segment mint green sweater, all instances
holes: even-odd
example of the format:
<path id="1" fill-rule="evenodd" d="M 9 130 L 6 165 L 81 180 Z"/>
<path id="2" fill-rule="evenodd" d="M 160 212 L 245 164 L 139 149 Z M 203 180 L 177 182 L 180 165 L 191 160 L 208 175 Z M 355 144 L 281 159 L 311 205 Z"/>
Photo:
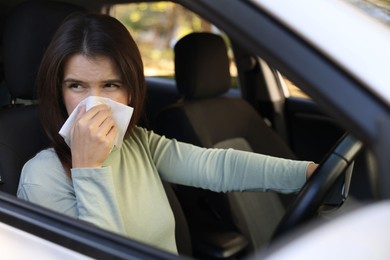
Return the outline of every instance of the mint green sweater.
<path id="1" fill-rule="evenodd" d="M 125 140 L 121 148 L 110 153 L 102 168 L 71 168 L 71 180 L 66 174 L 56 154 L 53 149 L 43 150 L 25 164 L 22 172 L 17 195 L 20 198 L 68 215 L 94 224 L 100 227 L 177 254 L 175 238 L 175 224 L 174 217 L 164 190 L 161 180 L 173 183 L 204 188 L 219 192 L 254 190 L 263 191 L 272 190 L 285 193 L 298 191 L 306 180 L 306 169 L 309 162 L 295 161 L 228 149 L 205 149 L 163 137 L 136 126 L 131 137 Z"/>

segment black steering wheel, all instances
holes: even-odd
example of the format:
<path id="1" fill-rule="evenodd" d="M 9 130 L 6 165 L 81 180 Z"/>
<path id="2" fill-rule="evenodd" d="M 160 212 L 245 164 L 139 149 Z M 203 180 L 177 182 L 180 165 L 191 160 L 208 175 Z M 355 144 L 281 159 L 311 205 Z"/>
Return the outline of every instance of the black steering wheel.
<path id="1" fill-rule="evenodd" d="M 344 177 L 344 174 L 353 162 L 353 160 L 362 148 L 362 143 L 351 135 L 347 133 L 342 137 L 324 158 L 316 170 L 302 188 L 293 202 L 288 208 L 285 214 L 274 233 L 272 239 L 275 239 L 312 218 L 316 215 L 318 210 L 327 196 L 339 180 Z"/>

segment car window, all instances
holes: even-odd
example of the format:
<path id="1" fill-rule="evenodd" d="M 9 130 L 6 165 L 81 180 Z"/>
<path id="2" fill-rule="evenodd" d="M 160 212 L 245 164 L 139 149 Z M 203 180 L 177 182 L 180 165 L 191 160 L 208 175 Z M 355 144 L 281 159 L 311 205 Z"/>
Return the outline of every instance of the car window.
<path id="1" fill-rule="evenodd" d="M 311 98 L 302 90 L 295 84 L 286 77 L 284 76 L 283 75 L 280 79 L 287 88 L 287 93 L 285 93 L 286 98 L 287 97 L 292 96 L 290 97 L 309 99 Z"/>
<path id="2" fill-rule="evenodd" d="M 112 5 L 108 14 L 115 17 L 123 23 L 128 29 L 134 38 L 138 45 L 144 62 L 145 76 L 154 76 L 172 78 L 174 77 L 174 57 L 173 48 L 176 42 L 184 36 L 192 32 L 210 32 L 222 35 L 228 47 L 231 64 L 230 72 L 232 77 L 232 86 L 238 86 L 236 78 L 237 76 L 237 70 L 235 66 L 232 52 L 229 41 L 225 34 L 212 24 L 186 9 L 180 5 L 168 2 L 158 2 L 154 3 L 135 3 Z"/>

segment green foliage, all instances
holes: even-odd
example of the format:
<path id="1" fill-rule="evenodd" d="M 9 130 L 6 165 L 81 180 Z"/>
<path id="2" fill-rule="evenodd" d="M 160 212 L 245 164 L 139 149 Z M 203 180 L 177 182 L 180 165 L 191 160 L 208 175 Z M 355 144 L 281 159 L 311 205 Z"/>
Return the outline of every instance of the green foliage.
<path id="1" fill-rule="evenodd" d="M 142 3 L 136 4 L 116 5 L 112 11 L 113 15 L 123 23 L 128 29 L 134 38 L 138 45 L 144 60 L 146 73 L 165 75 L 173 75 L 173 54 L 172 47 L 178 39 L 191 32 L 204 30 L 211 27 L 210 25 L 201 20 L 199 17 L 189 12 L 180 6 L 169 2 L 159 2 L 155 3 Z"/>
<path id="2" fill-rule="evenodd" d="M 190 33 L 196 31 L 212 31 L 213 28 L 211 24 L 179 5 L 169 2 L 151 2 L 149 3 L 136 3 L 116 5 L 111 10 L 112 15 L 122 22 L 128 29 L 137 43 L 143 59 L 145 71 L 145 75 L 152 76 L 174 76 L 173 52 L 172 48 L 177 40 Z M 226 35 L 222 34 L 229 50 L 231 49 L 229 41 Z M 233 80 L 234 85 L 238 84 Z M 232 55 L 231 50 L 228 55 Z"/>

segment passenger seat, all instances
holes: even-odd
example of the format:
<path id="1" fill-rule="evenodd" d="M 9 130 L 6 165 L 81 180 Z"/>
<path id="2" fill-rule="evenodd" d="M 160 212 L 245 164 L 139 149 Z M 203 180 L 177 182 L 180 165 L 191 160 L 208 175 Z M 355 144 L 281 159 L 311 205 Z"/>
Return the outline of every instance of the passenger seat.
<path id="1" fill-rule="evenodd" d="M 294 158 L 293 153 L 277 134 L 268 126 L 254 108 L 242 98 L 231 98 L 223 95 L 231 88 L 228 57 L 225 43 L 221 36 L 210 33 L 191 33 L 178 41 L 174 49 L 175 53 L 175 73 L 177 88 L 181 95 L 181 99 L 159 112 L 155 126 L 156 132 L 181 141 L 208 148 L 231 148 L 287 158 Z M 230 257 L 245 251 L 245 238 L 249 244 L 250 250 L 264 246 L 270 239 L 275 228 L 284 213 L 284 207 L 278 195 L 274 193 L 250 192 L 236 192 L 224 194 L 178 185 L 176 191 L 186 215 L 192 232 L 194 249 L 200 256 L 210 253 L 219 258 Z"/>

